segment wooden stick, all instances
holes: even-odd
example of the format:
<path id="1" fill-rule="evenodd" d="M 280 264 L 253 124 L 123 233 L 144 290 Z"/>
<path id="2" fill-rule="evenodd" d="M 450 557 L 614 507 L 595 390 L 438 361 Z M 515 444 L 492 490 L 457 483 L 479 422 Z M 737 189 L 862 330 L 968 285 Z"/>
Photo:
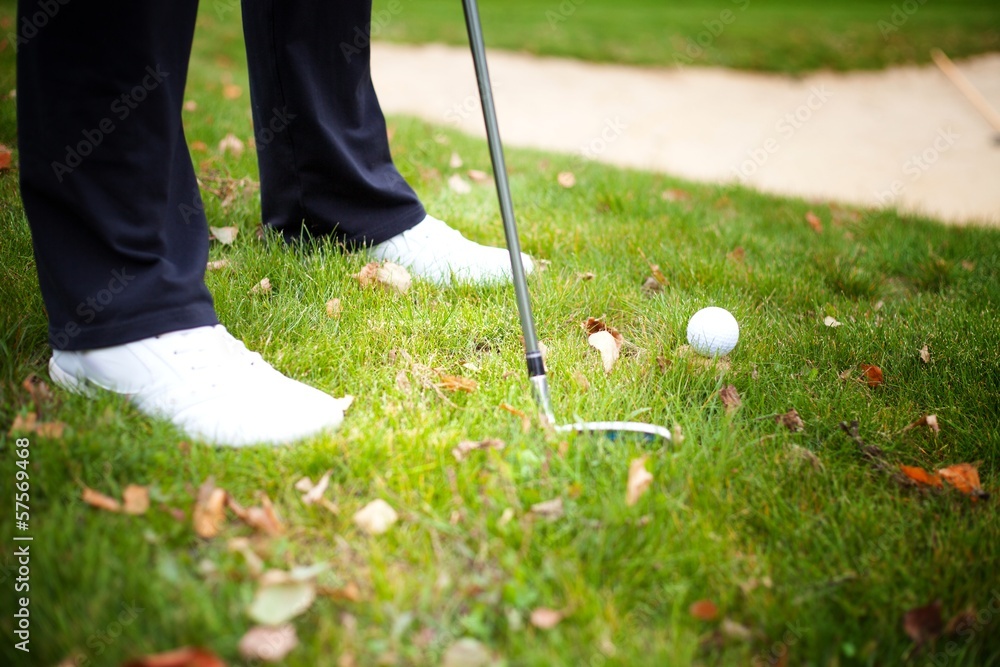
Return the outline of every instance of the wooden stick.
<path id="1" fill-rule="evenodd" d="M 974 87 L 951 60 L 939 49 L 935 48 L 931 50 L 931 57 L 941 70 L 996 130 L 1000 133 L 1000 114 L 992 107 L 979 90 Z"/>

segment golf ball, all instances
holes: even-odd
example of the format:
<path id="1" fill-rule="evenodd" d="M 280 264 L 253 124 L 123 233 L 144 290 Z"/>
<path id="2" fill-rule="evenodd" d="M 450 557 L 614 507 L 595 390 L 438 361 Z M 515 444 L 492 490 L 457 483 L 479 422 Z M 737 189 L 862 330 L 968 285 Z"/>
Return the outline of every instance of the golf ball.
<path id="1" fill-rule="evenodd" d="M 689 321 L 687 328 L 687 340 L 691 347 L 698 353 L 706 356 L 713 357 L 726 355 L 736 347 L 739 337 L 739 325 L 734 316 L 728 311 L 722 308 L 713 306 L 702 309 L 695 313 Z"/>

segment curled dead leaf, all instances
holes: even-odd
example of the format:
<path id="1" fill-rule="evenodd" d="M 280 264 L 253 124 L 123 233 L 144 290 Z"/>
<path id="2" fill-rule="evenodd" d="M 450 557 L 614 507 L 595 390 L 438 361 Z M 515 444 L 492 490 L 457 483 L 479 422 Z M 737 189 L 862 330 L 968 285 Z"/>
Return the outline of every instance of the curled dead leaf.
<path id="1" fill-rule="evenodd" d="M 877 366 L 866 364 L 862 364 L 860 367 L 863 373 L 868 386 L 874 388 L 883 384 L 884 378 L 882 369 Z"/>
<path id="2" fill-rule="evenodd" d="M 961 463 L 937 470 L 938 475 L 959 491 L 971 497 L 973 501 L 980 499 L 989 499 L 989 494 L 983 491 L 977 469 L 973 464 Z"/>
<path id="3" fill-rule="evenodd" d="M 207 539 L 213 538 L 219 534 L 225 519 L 224 515 L 228 494 L 223 489 L 214 487 L 214 480 L 210 477 L 201 485 L 193 514 L 193 523 L 196 534 L 200 537 Z"/>
<path id="4" fill-rule="evenodd" d="M 455 392 L 458 391 L 463 391 L 468 393 L 472 393 L 476 391 L 478 387 L 477 381 L 471 378 L 441 374 L 439 377 L 440 379 L 436 386 L 443 390 Z"/>
<path id="5" fill-rule="evenodd" d="M 265 662 L 277 662 L 283 660 L 299 643 L 295 629 L 290 623 L 277 626 L 256 626 L 250 629 L 240 640 L 238 647 L 241 657 L 249 661 L 259 660 Z"/>
<path id="6" fill-rule="evenodd" d="M 387 502 L 381 499 L 377 499 L 367 504 L 353 516 L 353 521 L 358 528 L 369 535 L 379 535 L 385 533 L 398 519 L 398 514 Z"/>
<path id="7" fill-rule="evenodd" d="M 641 287 L 643 293 L 648 296 L 652 296 L 663 292 L 664 286 L 655 278 L 649 275 L 644 282 Z"/>
<path id="8" fill-rule="evenodd" d="M 308 489 L 302 499 L 305 504 L 313 504 L 319 502 L 323 496 L 328 486 L 331 475 L 333 471 L 332 470 L 328 470 L 315 485 Z"/>
<path id="9" fill-rule="evenodd" d="M 583 272 L 577 274 L 577 279 L 582 282 L 593 280 L 596 276 L 596 274 L 592 272 Z"/>
<path id="10" fill-rule="evenodd" d="M 4 171 L 10 169 L 12 164 L 12 153 L 9 148 L 2 144 L 0 144 L 0 171 Z"/>
<path id="11" fill-rule="evenodd" d="M 233 134 L 229 133 L 221 140 L 218 146 L 218 150 L 222 153 L 231 153 L 236 157 L 241 156 L 244 151 L 245 147 L 244 143 L 237 137 Z"/>
<path id="12" fill-rule="evenodd" d="M 715 620 L 718 616 L 718 608 L 713 602 L 707 599 L 702 599 L 691 604 L 689 608 L 689 613 L 696 619 L 704 621 L 710 621 Z"/>
<path id="13" fill-rule="evenodd" d="M 938 637 L 944 628 L 944 623 L 941 616 L 941 608 L 942 604 L 939 599 L 927 605 L 909 610 L 903 616 L 903 626 L 906 633 L 917 646 L 921 646 L 927 642 Z"/>
<path id="14" fill-rule="evenodd" d="M 471 441 L 467 440 L 459 442 L 451 452 L 458 462 L 464 460 L 469 453 L 473 451 L 489 449 L 501 450 L 505 448 L 506 444 L 501 440 L 492 438 L 479 441 Z"/>
<path id="15" fill-rule="evenodd" d="M 793 432 L 800 432 L 804 430 L 804 423 L 796 409 L 793 408 L 786 413 L 776 416 L 775 419 L 776 423 L 784 425 L 789 430 Z"/>
<path id="16" fill-rule="evenodd" d="M 257 284 L 252 287 L 250 291 L 251 294 L 269 294 L 272 290 L 272 285 L 268 277 L 265 277 Z"/>
<path id="17" fill-rule="evenodd" d="M 149 495 L 147 487 L 131 484 L 123 490 L 123 509 L 125 513 L 135 515 L 140 515 L 147 512 L 150 504 Z"/>
<path id="18" fill-rule="evenodd" d="M 379 286 L 400 293 L 406 293 L 412 284 L 411 276 L 405 268 L 397 264 L 390 262 L 381 263 L 374 261 L 365 265 L 358 274 L 351 276 L 359 281 L 360 287 Z"/>
<path id="19" fill-rule="evenodd" d="M 526 413 L 504 402 L 499 405 L 499 408 L 517 417 L 521 420 L 522 431 L 526 433 L 531 430 L 531 419 Z"/>
<path id="20" fill-rule="evenodd" d="M 239 85 L 228 83 L 223 85 L 222 91 L 224 99 L 231 100 L 235 100 L 242 96 L 242 89 Z"/>
<path id="21" fill-rule="evenodd" d="M 464 195 L 469 193 L 473 190 L 471 184 L 464 179 L 460 174 L 454 174 L 448 178 L 448 184 L 450 189 L 457 194 Z"/>
<path id="22" fill-rule="evenodd" d="M 919 352 L 920 359 L 926 364 L 930 363 L 931 359 L 931 354 L 930 354 L 928 346 L 924 345 Z"/>
<path id="23" fill-rule="evenodd" d="M 552 520 L 562 517 L 564 513 L 563 499 L 560 497 L 554 499 L 534 504 L 531 508 L 531 513 L 537 516 L 546 518 Z"/>
<path id="24" fill-rule="evenodd" d="M 645 468 L 646 457 L 642 457 L 631 460 L 629 468 L 626 490 L 626 505 L 631 506 L 636 504 L 641 496 L 647 492 L 654 478 L 650 472 Z"/>
<path id="25" fill-rule="evenodd" d="M 145 656 L 127 661 L 121 667 L 227 667 L 224 661 L 209 650 L 195 647 L 184 647 L 174 650 Z"/>
<path id="26" fill-rule="evenodd" d="M 823 227 L 821 219 L 812 211 L 807 211 L 805 218 L 807 222 L 815 233 L 822 233 Z"/>
<path id="27" fill-rule="evenodd" d="M 209 261 L 206 266 L 207 271 L 215 271 L 220 270 L 229 266 L 231 261 L 227 259 L 221 259 L 219 260 Z"/>
<path id="28" fill-rule="evenodd" d="M 328 318 L 338 319 L 341 315 L 343 309 L 342 308 L 341 300 L 338 298 L 332 298 L 326 304 L 326 314 Z"/>
<path id="29" fill-rule="evenodd" d="M 567 172 L 560 172 L 557 176 L 557 181 L 560 186 L 564 188 L 571 188 L 575 186 L 576 182 L 575 173 L 566 171 Z"/>
<path id="30" fill-rule="evenodd" d="M 474 182 L 481 183 L 489 180 L 489 176 L 486 172 L 479 170 L 473 169 L 467 171 L 468 178 Z"/>
<path id="31" fill-rule="evenodd" d="M 832 316 L 828 316 L 824 318 L 824 324 L 828 327 L 836 328 L 842 326 L 842 323 L 838 321 Z"/>
<path id="32" fill-rule="evenodd" d="M 114 512 L 120 512 L 122 508 L 120 503 L 115 499 L 110 497 L 95 490 L 85 486 L 82 492 L 82 500 L 93 507 L 107 511 Z"/>
<path id="33" fill-rule="evenodd" d="M 742 404 L 741 399 L 735 386 L 733 385 L 726 385 L 719 392 L 720 399 L 725 407 L 728 414 L 738 409 Z"/>
<path id="34" fill-rule="evenodd" d="M 457 640 L 447 648 L 442 657 L 442 667 L 485 667 L 492 662 L 492 657 L 486 647 L 480 642 L 472 638 L 465 637 Z"/>
<path id="35" fill-rule="evenodd" d="M 449 162 L 449 167 L 453 169 L 458 169 L 462 167 L 464 163 L 460 155 L 456 152 L 452 152 Z"/>
<path id="36" fill-rule="evenodd" d="M 564 616 L 563 612 L 548 608 L 537 608 L 532 611 L 529 618 L 531 625 L 537 628 L 546 630 L 555 627 L 563 620 Z"/>
<path id="37" fill-rule="evenodd" d="M 920 426 L 925 426 L 935 433 L 940 433 L 940 427 L 936 414 L 929 414 L 920 417 L 909 424 L 901 430 L 904 432 Z"/>
<path id="38" fill-rule="evenodd" d="M 905 476 L 919 485 L 941 488 L 942 484 L 940 477 L 927 471 L 920 467 L 903 465 L 898 466 Z"/>

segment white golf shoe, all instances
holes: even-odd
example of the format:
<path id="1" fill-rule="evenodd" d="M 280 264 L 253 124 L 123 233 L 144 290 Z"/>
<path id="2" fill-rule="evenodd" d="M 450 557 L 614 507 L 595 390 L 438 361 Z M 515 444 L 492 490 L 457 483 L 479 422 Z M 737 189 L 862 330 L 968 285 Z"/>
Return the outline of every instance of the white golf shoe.
<path id="1" fill-rule="evenodd" d="M 338 427 L 343 420 L 343 412 L 336 400 L 324 392 L 286 377 L 228 333 L 221 324 L 173 332 L 118 346 L 84 351 L 54 351 L 49 366 L 51 378 L 62 387 L 77 393 L 91 394 L 97 388 L 124 395 L 143 413 L 169 420 L 191 437 L 219 445 L 285 444 Z"/>
<path id="2" fill-rule="evenodd" d="M 382 243 L 369 248 L 369 254 L 375 259 L 394 262 L 408 268 L 413 275 L 441 285 L 447 285 L 453 282 L 466 282 L 480 284 L 495 282 L 509 282 L 513 276 L 509 254 L 506 249 L 484 246 L 467 239 L 444 222 L 429 215 L 414 227 Z M 520 253 L 526 274 L 531 273 L 535 265 L 528 255 Z"/>

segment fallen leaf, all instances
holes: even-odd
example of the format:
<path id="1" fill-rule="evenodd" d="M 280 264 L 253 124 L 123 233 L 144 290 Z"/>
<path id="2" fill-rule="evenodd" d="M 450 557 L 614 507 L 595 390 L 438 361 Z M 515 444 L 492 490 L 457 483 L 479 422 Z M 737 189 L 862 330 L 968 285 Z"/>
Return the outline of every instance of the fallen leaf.
<path id="1" fill-rule="evenodd" d="M 548 608 L 538 608 L 533 610 L 530 614 L 529 620 L 532 626 L 540 629 L 547 630 L 552 628 L 559 624 L 565 615 L 560 611 Z"/>
<path id="2" fill-rule="evenodd" d="M 614 366 L 620 355 L 620 346 L 618 342 L 610 332 L 606 331 L 599 331 L 588 336 L 588 344 L 598 350 L 601 356 L 604 369 L 606 373 L 610 373 Z"/>
<path id="3" fill-rule="evenodd" d="M 183 110 L 190 112 L 196 111 L 198 107 L 196 100 L 186 100 L 183 104 Z"/>
<path id="4" fill-rule="evenodd" d="M 505 448 L 506 444 L 502 440 L 496 439 L 487 439 L 480 441 L 471 441 L 467 440 L 459 442 L 451 452 L 458 462 L 464 460 L 468 453 L 479 450 L 490 449 L 501 450 Z"/>
<path id="5" fill-rule="evenodd" d="M 146 656 L 128 661 L 121 667 L 226 667 L 226 663 L 209 650 L 195 647 L 184 647 L 170 651 Z"/>
<path id="6" fill-rule="evenodd" d="M 238 226 L 227 226 L 223 227 L 209 226 L 210 236 L 223 245 L 229 245 L 233 244 L 239 232 Z"/>
<path id="7" fill-rule="evenodd" d="M 317 590 L 319 594 L 332 599 L 353 602 L 358 602 L 362 600 L 362 594 L 360 589 L 356 583 L 349 582 L 340 588 L 333 588 L 320 586 Z"/>
<path id="8" fill-rule="evenodd" d="M 247 564 L 247 568 L 254 577 L 260 577 L 264 571 L 264 564 L 262 560 L 251 547 L 251 543 L 249 539 L 245 537 L 231 538 L 227 544 L 227 549 L 231 552 L 236 552 L 241 554 L 244 558 Z"/>
<path id="9" fill-rule="evenodd" d="M 712 601 L 705 599 L 694 602 L 689 608 L 689 613 L 697 619 L 704 621 L 711 621 L 716 619 L 718 615 L 718 608 Z"/>
<path id="10" fill-rule="evenodd" d="M 917 646 L 921 646 L 927 642 L 939 636 L 944 628 L 944 624 L 941 615 L 941 601 L 937 600 L 925 606 L 911 609 L 904 614 L 903 621 L 903 626 L 906 633 Z"/>
<path id="11" fill-rule="evenodd" d="M 270 499 L 265 493 L 260 493 L 261 507 L 248 507 L 239 517 L 252 528 L 269 536 L 276 536 L 284 533 L 284 526 Z M 238 514 L 235 508 L 239 506 L 230 498 L 229 506 Z"/>
<path id="12" fill-rule="evenodd" d="M 85 486 L 82 493 L 82 500 L 89 505 L 102 510 L 113 512 L 120 512 L 122 508 L 120 503 L 117 500 Z"/>
<path id="13" fill-rule="evenodd" d="M 522 431 L 525 433 L 529 432 L 531 428 L 531 419 L 526 413 L 504 402 L 499 405 L 499 408 L 517 417 L 521 420 Z"/>
<path id="14" fill-rule="evenodd" d="M 928 472 L 921 467 L 902 465 L 898 466 L 905 476 L 920 485 L 929 486 L 939 488 L 943 486 L 939 476 Z"/>
<path id="15" fill-rule="evenodd" d="M 4 145 L 0 144 L 0 171 L 11 169 L 12 159 L 12 153 L 9 148 Z"/>
<path id="16" fill-rule="evenodd" d="M 671 430 L 671 440 L 672 444 L 676 446 L 682 444 L 685 439 L 682 428 L 680 424 L 674 424 Z"/>
<path id="17" fill-rule="evenodd" d="M 251 294 L 269 294 L 272 290 L 272 285 L 268 277 L 265 277 L 257 284 L 252 287 L 250 291 Z"/>
<path id="18" fill-rule="evenodd" d="M 380 286 L 403 294 L 411 287 L 412 280 L 407 270 L 400 265 L 390 262 L 381 263 L 374 261 L 364 266 L 359 273 L 352 276 L 359 281 L 360 286 L 364 287 L 373 286 Z"/>
<path id="19" fill-rule="evenodd" d="M 940 426 L 937 419 L 937 415 L 932 414 L 922 416 L 906 426 L 901 430 L 904 432 L 920 426 L 925 426 L 936 433 L 940 432 Z"/>
<path id="20" fill-rule="evenodd" d="M 123 491 L 123 508 L 125 513 L 133 515 L 140 515 L 147 512 L 150 504 L 148 487 L 130 484 Z"/>
<path id="21" fill-rule="evenodd" d="M 854 372 L 854 368 L 848 368 L 837 375 L 842 380 L 849 380 L 852 376 Z"/>
<path id="22" fill-rule="evenodd" d="M 864 374 L 868 386 L 874 388 L 883 384 L 883 371 L 878 366 L 863 364 L 860 367 Z"/>
<path id="23" fill-rule="evenodd" d="M 37 413 L 31 412 L 23 416 L 20 414 L 16 414 L 9 431 L 9 435 L 12 435 L 16 433 L 33 433 L 36 427 L 37 421 Z"/>
<path id="24" fill-rule="evenodd" d="M 442 667 L 485 667 L 492 662 L 492 656 L 482 643 L 474 639 L 466 637 L 459 639 L 449 646 L 442 656 Z"/>
<path id="25" fill-rule="evenodd" d="M 646 457 L 642 457 L 631 460 L 629 468 L 626 490 L 626 505 L 631 506 L 636 504 L 641 496 L 647 492 L 653 480 L 653 476 L 645 467 Z"/>
<path id="26" fill-rule="evenodd" d="M 669 189 L 661 192 L 661 199 L 673 202 L 691 199 L 691 195 L 686 191 L 679 189 Z"/>
<path id="27" fill-rule="evenodd" d="M 975 270 L 976 263 L 968 260 L 963 260 L 959 263 L 963 269 L 970 272 Z"/>
<path id="28" fill-rule="evenodd" d="M 745 259 L 745 249 L 741 246 L 737 246 L 729 253 L 727 255 L 728 258 L 738 263 L 743 263 Z"/>
<path id="29" fill-rule="evenodd" d="M 562 517 L 564 513 L 563 499 L 560 497 L 554 499 L 534 504 L 530 510 L 532 514 L 552 520 Z"/>
<path id="30" fill-rule="evenodd" d="M 920 359 L 926 364 L 930 363 L 931 357 L 928 346 L 924 345 L 919 352 Z"/>
<path id="31" fill-rule="evenodd" d="M 736 387 L 733 385 L 727 385 L 722 388 L 719 393 L 720 398 L 726 409 L 726 413 L 730 413 L 738 409 L 742 403 Z"/>
<path id="32" fill-rule="evenodd" d="M 792 432 L 800 432 L 804 430 L 804 423 L 796 409 L 793 408 L 786 413 L 776 416 L 775 419 L 776 423 L 782 424 Z"/>
<path id="33" fill-rule="evenodd" d="M 201 485 L 193 514 L 193 523 L 196 534 L 200 537 L 208 539 L 215 537 L 221 530 L 225 518 L 224 514 L 228 495 L 224 490 L 214 486 L 214 480 L 210 477 Z"/>
<path id="34" fill-rule="evenodd" d="M 44 438 L 61 439 L 66 425 L 62 422 L 55 421 L 57 422 L 38 422 L 35 424 L 34 431 L 37 435 Z"/>
<path id="35" fill-rule="evenodd" d="M 256 626 L 250 629 L 239 641 L 238 648 L 241 657 L 249 661 L 260 660 L 266 662 L 277 662 L 283 660 L 299 643 L 294 626 L 287 624 L 276 626 Z"/>
<path id="36" fill-rule="evenodd" d="M 466 172 L 471 181 L 478 182 L 480 183 L 489 180 L 489 175 L 484 171 L 473 169 L 471 169 Z"/>
<path id="37" fill-rule="evenodd" d="M 576 178 L 574 172 L 560 172 L 557 176 L 557 180 L 558 184 L 564 188 L 571 188 L 575 186 L 576 182 Z"/>
<path id="38" fill-rule="evenodd" d="M 33 374 L 29 374 L 23 381 L 21 385 L 28 393 L 32 400 L 36 408 L 52 400 L 52 393 L 47 383 Z"/>
<path id="39" fill-rule="evenodd" d="M 723 636 L 729 639 L 737 641 L 750 641 L 753 636 L 752 631 L 744 625 L 724 617 L 719 628 Z"/>
<path id="40" fill-rule="evenodd" d="M 577 273 L 577 280 L 584 282 L 592 280 L 596 277 L 596 274 L 592 272 Z"/>
<path id="41" fill-rule="evenodd" d="M 207 270 L 212 271 L 220 270 L 229 266 L 231 261 L 227 259 L 219 259 L 221 260 L 208 261 L 206 268 Z"/>
<path id="42" fill-rule="evenodd" d="M 578 371 L 574 371 L 572 376 L 574 380 L 582 392 L 588 391 L 590 387 L 590 383 L 586 376 L 582 372 Z"/>
<path id="43" fill-rule="evenodd" d="M 223 97 L 226 99 L 231 100 L 237 99 L 242 96 L 242 88 L 238 85 L 229 83 L 231 84 L 224 84 L 222 90 Z"/>
<path id="44" fill-rule="evenodd" d="M 937 472 L 945 481 L 958 490 L 963 493 L 971 496 L 974 501 L 979 498 L 985 499 L 989 499 L 989 494 L 983 491 L 980 480 L 977 468 L 971 464 L 961 463 L 937 470 Z"/>
<path id="45" fill-rule="evenodd" d="M 820 219 L 816 214 L 809 210 L 806 214 L 805 218 L 808 223 L 815 233 L 822 233 L 823 229 L 822 221 Z"/>
<path id="46" fill-rule="evenodd" d="M 449 162 L 449 167 L 453 169 L 460 169 L 463 165 L 463 161 L 461 157 L 457 152 L 452 152 Z"/>
<path id="47" fill-rule="evenodd" d="M 262 575 L 261 582 L 247 611 L 250 618 L 261 625 L 278 626 L 305 612 L 314 602 L 316 594 L 315 582 L 310 579 L 298 580 L 283 578 L 272 581 L 266 579 L 271 570 Z"/>
<path id="48" fill-rule="evenodd" d="M 946 636 L 962 636 L 962 633 L 978 624 L 978 615 L 976 609 L 971 607 L 959 612 L 947 622 L 942 634 Z"/>
<path id="49" fill-rule="evenodd" d="M 842 326 L 842 323 L 838 321 L 832 316 L 828 316 L 824 318 L 824 324 L 828 327 L 836 328 Z"/>
<path id="50" fill-rule="evenodd" d="M 454 174 L 448 178 L 448 187 L 454 192 L 462 195 L 470 193 L 472 190 L 472 186 L 458 174 Z"/>
<path id="51" fill-rule="evenodd" d="M 440 379 L 436 386 L 443 390 L 455 392 L 456 391 L 463 391 L 469 393 L 474 393 L 479 386 L 475 379 L 443 374 L 439 376 Z"/>
<path id="52" fill-rule="evenodd" d="M 328 470 L 313 487 L 309 489 L 302 499 L 305 504 L 313 504 L 319 501 L 323 496 L 328 486 L 332 470 Z"/>
<path id="53" fill-rule="evenodd" d="M 338 298 L 332 298 L 326 304 L 326 314 L 328 318 L 338 319 L 341 315 L 343 309 L 342 308 L 341 300 Z"/>
<path id="54" fill-rule="evenodd" d="M 377 499 L 367 504 L 353 516 L 353 521 L 358 528 L 369 535 L 379 535 L 385 533 L 398 519 L 398 514 L 387 502 L 381 499 Z"/>
<path id="55" fill-rule="evenodd" d="M 238 158 L 244 151 L 244 143 L 237 137 L 233 134 L 229 133 L 221 140 L 218 146 L 218 150 L 222 153 L 231 153 Z"/>
<path id="56" fill-rule="evenodd" d="M 646 296 L 652 296 L 661 293 L 664 288 L 662 284 L 652 276 L 648 276 L 640 288 Z"/>

